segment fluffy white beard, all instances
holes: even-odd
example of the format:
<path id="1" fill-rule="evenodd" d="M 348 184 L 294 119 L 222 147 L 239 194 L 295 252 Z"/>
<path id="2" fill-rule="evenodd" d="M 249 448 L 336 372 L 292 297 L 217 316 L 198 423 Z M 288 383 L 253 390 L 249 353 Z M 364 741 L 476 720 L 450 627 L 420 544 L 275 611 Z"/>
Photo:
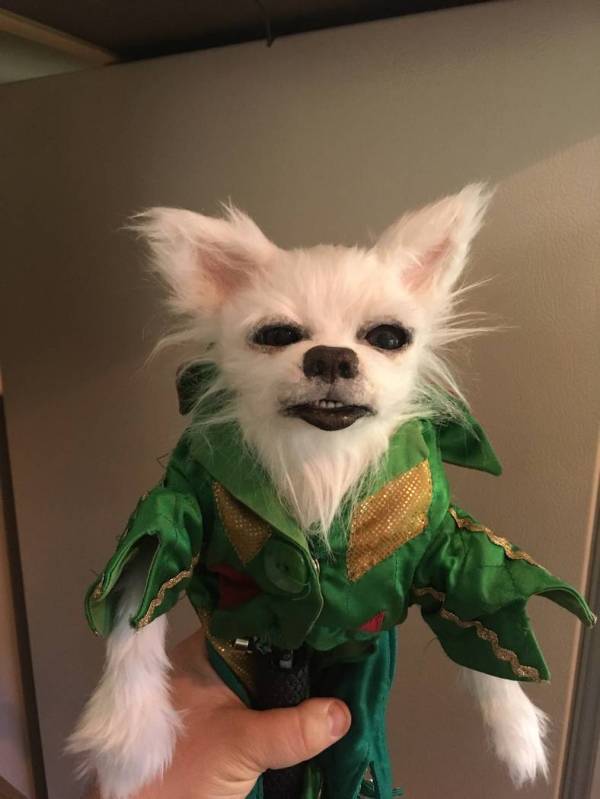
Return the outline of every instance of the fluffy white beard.
<path id="1" fill-rule="evenodd" d="M 251 419 L 240 418 L 240 422 L 245 438 L 258 455 L 260 461 L 270 476 L 282 500 L 288 507 L 305 532 L 326 537 L 337 512 L 345 498 L 351 502 L 368 480 L 387 449 L 395 424 L 381 420 L 365 419 L 344 430 L 324 432 L 297 420 L 284 420 L 280 422 L 282 429 L 275 430 L 273 423 L 262 425 Z"/>

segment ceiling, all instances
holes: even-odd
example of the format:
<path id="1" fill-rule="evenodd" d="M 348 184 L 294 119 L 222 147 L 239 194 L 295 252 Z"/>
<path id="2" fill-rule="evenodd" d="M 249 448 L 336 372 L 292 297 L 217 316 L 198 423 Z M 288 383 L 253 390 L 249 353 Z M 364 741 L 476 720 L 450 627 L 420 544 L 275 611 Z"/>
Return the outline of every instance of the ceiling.
<path id="1" fill-rule="evenodd" d="M 112 52 L 120 60 L 133 60 L 259 39 L 271 42 L 280 36 L 312 30 L 356 23 L 381 18 L 411 14 L 484 2 L 489 0 L 0 0 L 2 9 L 70 35 Z"/>

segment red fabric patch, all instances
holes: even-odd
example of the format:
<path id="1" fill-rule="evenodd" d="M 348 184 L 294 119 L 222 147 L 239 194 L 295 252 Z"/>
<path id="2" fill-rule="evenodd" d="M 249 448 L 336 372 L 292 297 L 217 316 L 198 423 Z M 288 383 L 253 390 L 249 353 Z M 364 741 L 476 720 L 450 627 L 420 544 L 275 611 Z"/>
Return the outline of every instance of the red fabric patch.
<path id="1" fill-rule="evenodd" d="M 380 631 L 382 627 L 385 617 L 385 612 L 381 611 L 359 627 L 359 631 L 370 633 L 375 633 Z"/>
<path id="2" fill-rule="evenodd" d="M 211 570 L 219 575 L 219 609 L 226 609 L 235 607 L 248 601 L 260 593 L 260 589 L 254 581 L 249 575 L 239 572 L 226 564 L 218 564 Z"/>

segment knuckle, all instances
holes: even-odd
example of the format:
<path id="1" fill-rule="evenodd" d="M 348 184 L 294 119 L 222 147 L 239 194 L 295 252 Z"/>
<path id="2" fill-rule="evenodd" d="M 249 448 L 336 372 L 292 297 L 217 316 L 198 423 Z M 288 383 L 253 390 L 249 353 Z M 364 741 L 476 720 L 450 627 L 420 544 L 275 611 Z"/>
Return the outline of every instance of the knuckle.
<path id="1" fill-rule="evenodd" d="M 306 706 L 300 706 L 295 709 L 295 736 L 293 741 L 295 750 L 301 757 L 307 752 L 312 751 L 317 741 L 315 740 L 318 734 L 318 725 L 314 723 L 314 719 Z"/>

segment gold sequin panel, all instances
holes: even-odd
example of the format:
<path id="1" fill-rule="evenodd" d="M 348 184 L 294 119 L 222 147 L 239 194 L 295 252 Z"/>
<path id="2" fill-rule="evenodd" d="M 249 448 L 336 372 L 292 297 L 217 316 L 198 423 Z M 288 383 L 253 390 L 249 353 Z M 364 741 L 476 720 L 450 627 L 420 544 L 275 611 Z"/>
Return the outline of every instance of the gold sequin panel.
<path id="1" fill-rule="evenodd" d="M 454 624 L 462 629 L 473 629 L 479 638 L 489 643 L 496 658 L 509 664 L 514 674 L 518 677 L 537 682 L 541 680 L 539 672 L 535 667 L 521 664 L 516 653 L 502 646 L 496 632 L 486 627 L 478 620 L 462 620 L 455 614 L 442 606 L 438 611 L 441 618 Z M 443 604 L 446 598 L 445 594 L 431 587 L 413 588 L 413 592 L 417 597 L 430 596 Z"/>
<path id="2" fill-rule="evenodd" d="M 347 573 L 350 580 L 354 582 L 379 563 L 388 557 L 398 548 L 421 533 L 426 527 L 429 507 L 432 499 L 432 482 L 429 464 L 426 460 L 389 482 L 380 490 L 357 505 L 353 515 L 347 557 Z"/>
<path id="3" fill-rule="evenodd" d="M 483 525 L 477 524 L 465 517 L 460 517 L 454 508 L 449 508 L 450 515 L 451 515 L 460 529 L 465 529 L 471 532 L 480 532 L 486 535 L 491 542 L 502 548 L 509 559 L 516 560 L 523 560 L 533 565 L 542 567 L 526 552 L 522 550 L 515 550 L 509 540 L 496 534 L 489 528 Z"/>
<path id="4" fill-rule="evenodd" d="M 218 482 L 213 482 L 213 493 L 218 511 L 226 534 L 241 562 L 245 565 L 258 554 L 270 536 L 270 529 L 268 524 L 235 498 Z"/>
<path id="5" fill-rule="evenodd" d="M 210 615 L 205 611 L 198 611 L 198 615 L 207 640 L 221 657 L 244 686 L 251 694 L 255 692 L 256 686 L 257 656 L 253 651 L 237 649 L 233 643 L 219 639 L 211 634 L 209 629 Z"/>

